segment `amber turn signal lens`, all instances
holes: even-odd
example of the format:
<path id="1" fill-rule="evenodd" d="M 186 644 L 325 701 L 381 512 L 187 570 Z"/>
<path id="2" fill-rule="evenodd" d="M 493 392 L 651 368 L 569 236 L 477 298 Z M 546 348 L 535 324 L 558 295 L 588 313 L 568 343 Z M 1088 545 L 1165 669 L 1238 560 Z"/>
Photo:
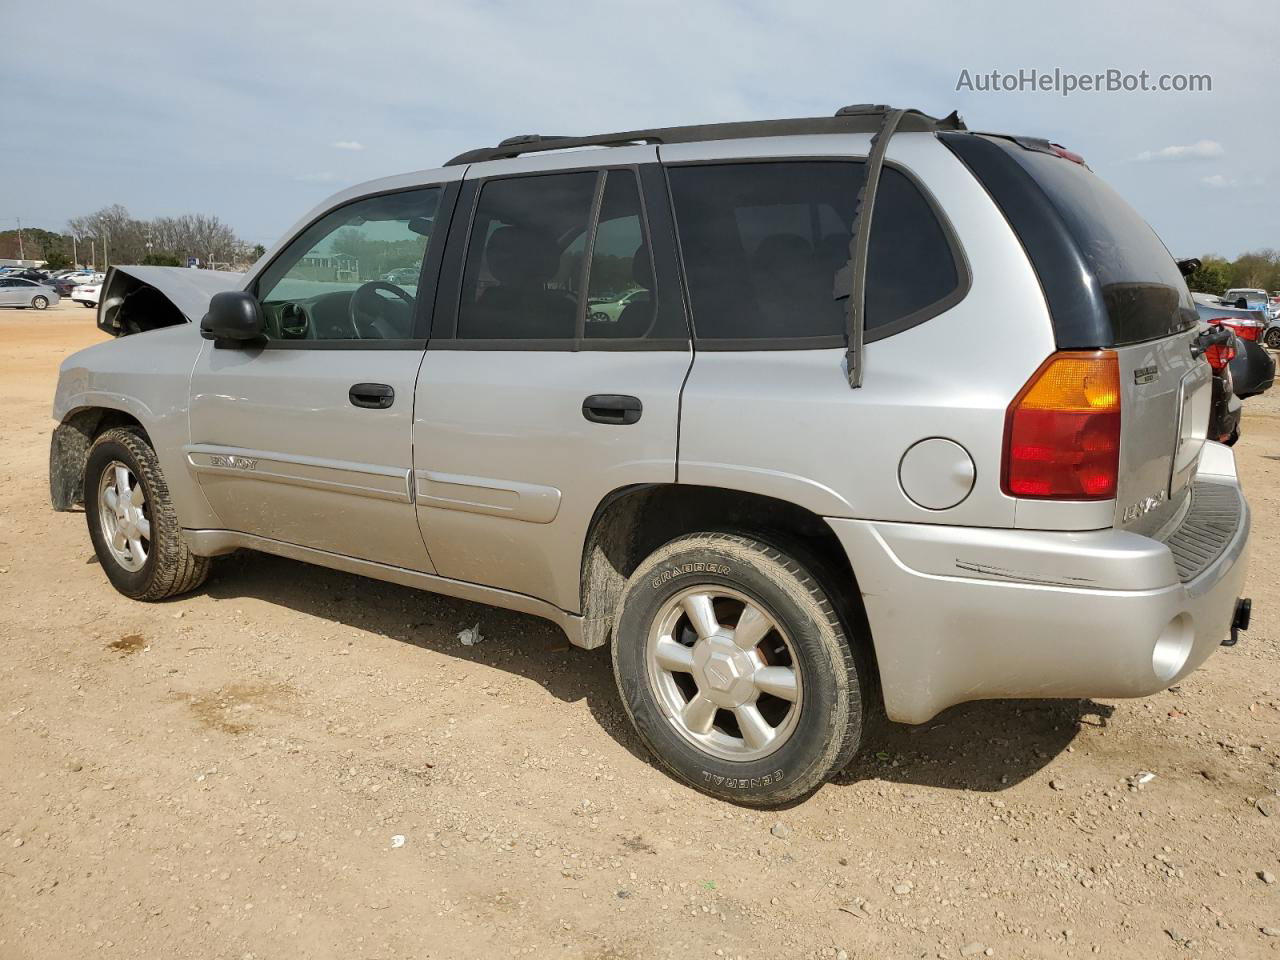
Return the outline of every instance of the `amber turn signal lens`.
<path id="1" fill-rule="evenodd" d="M 1118 360 L 1113 351 L 1055 353 L 1034 374 L 1009 407 L 1006 418 L 1002 487 L 1009 496 L 1048 499 L 1087 500 L 1108 499 L 1115 496 L 1119 461 L 1121 421 L 1121 399 Z"/>

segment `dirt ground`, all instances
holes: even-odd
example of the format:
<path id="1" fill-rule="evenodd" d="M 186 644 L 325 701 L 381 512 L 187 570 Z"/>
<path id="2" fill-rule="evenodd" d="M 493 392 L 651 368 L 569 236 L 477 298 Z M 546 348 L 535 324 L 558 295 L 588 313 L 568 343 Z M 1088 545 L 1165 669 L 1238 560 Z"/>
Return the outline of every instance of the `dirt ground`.
<path id="1" fill-rule="evenodd" d="M 580 652 L 543 621 L 261 555 L 228 557 L 196 594 L 156 606 L 130 602 L 111 590 L 93 556 L 82 513 L 52 513 L 45 484 L 51 400 L 60 359 L 99 338 L 89 311 L 74 307 L 0 314 L 0 958 L 478 958 L 513 957 L 625 958 L 1280 957 L 1280 740 L 1280 605 L 1268 574 L 1279 558 L 1280 396 L 1249 401 L 1238 454 L 1254 512 L 1250 590 L 1255 606 L 1253 630 L 1176 689 L 1142 701 L 1002 702 L 962 705 L 923 726 L 881 729 L 839 781 L 786 812 L 754 812 L 716 802 L 674 783 L 648 762 L 620 711 L 605 651 Z M 457 632 L 479 622 L 485 641 L 463 647 Z"/>

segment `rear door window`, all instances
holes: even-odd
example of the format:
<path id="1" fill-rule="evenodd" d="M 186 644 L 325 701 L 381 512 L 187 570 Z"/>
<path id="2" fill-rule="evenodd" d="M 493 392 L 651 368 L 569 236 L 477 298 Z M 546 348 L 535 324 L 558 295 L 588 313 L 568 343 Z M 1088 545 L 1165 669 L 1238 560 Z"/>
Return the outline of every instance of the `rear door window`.
<path id="1" fill-rule="evenodd" d="M 598 173 L 590 171 L 491 180 L 483 184 L 471 226 L 456 333 L 459 339 L 523 340 L 575 340 L 585 244 L 597 187 Z"/>
<path id="2" fill-rule="evenodd" d="M 696 333 L 700 341 L 774 341 L 774 345 L 828 346 L 844 340 L 847 300 L 834 298 L 835 276 L 848 262 L 854 207 L 865 169 L 862 161 L 782 161 L 670 167 L 669 178 Z M 866 327 L 869 340 L 887 335 L 944 311 L 962 295 L 962 262 L 939 218 L 919 188 L 902 172 L 886 167 L 882 175 L 872 229 L 866 292 Z"/>

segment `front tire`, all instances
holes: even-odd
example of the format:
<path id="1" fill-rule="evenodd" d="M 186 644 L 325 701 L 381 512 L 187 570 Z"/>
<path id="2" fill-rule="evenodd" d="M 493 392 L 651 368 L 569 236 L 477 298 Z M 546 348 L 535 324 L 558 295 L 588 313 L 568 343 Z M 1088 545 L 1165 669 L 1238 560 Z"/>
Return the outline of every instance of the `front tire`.
<path id="1" fill-rule="evenodd" d="M 49 301 L 46 297 L 38 295 L 33 298 L 30 305 L 35 309 L 39 310 L 43 310 L 47 309 L 49 305 Z"/>
<path id="2" fill-rule="evenodd" d="M 1274 327 L 1266 331 L 1264 338 L 1264 342 L 1267 347 L 1273 350 L 1280 350 L 1280 327 Z"/>
<path id="3" fill-rule="evenodd" d="M 127 428 L 113 428 L 101 434 L 89 450 L 84 477 L 85 512 L 92 542 L 103 570 L 117 591 L 133 599 L 153 602 L 193 590 L 208 578 L 210 559 L 192 555 L 183 537 L 155 451 L 137 431 Z"/>
<path id="4" fill-rule="evenodd" d="M 744 536 L 706 533 L 682 537 L 657 550 L 633 573 L 624 592 L 612 643 L 613 665 L 624 707 L 642 739 L 662 764 L 678 778 L 704 793 L 747 806 L 772 807 L 805 797 L 850 762 L 861 741 L 866 716 L 866 673 L 836 609 L 812 573 L 794 558 L 769 545 Z"/>

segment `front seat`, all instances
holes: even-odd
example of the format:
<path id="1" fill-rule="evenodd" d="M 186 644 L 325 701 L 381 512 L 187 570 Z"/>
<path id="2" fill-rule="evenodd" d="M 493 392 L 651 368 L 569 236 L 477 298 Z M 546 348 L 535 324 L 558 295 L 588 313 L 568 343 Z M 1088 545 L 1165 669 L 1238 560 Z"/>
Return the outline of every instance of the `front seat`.
<path id="1" fill-rule="evenodd" d="M 515 226 L 506 226 L 499 229 L 490 237 L 485 254 L 489 271 L 498 284 L 483 290 L 471 317 L 464 317 L 459 335 L 463 337 L 538 339 L 569 339 L 575 335 L 575 300 L 561 292 L 545 288 L 559 270 L 560 250 L 554 238 L 538 230 Z"/>

